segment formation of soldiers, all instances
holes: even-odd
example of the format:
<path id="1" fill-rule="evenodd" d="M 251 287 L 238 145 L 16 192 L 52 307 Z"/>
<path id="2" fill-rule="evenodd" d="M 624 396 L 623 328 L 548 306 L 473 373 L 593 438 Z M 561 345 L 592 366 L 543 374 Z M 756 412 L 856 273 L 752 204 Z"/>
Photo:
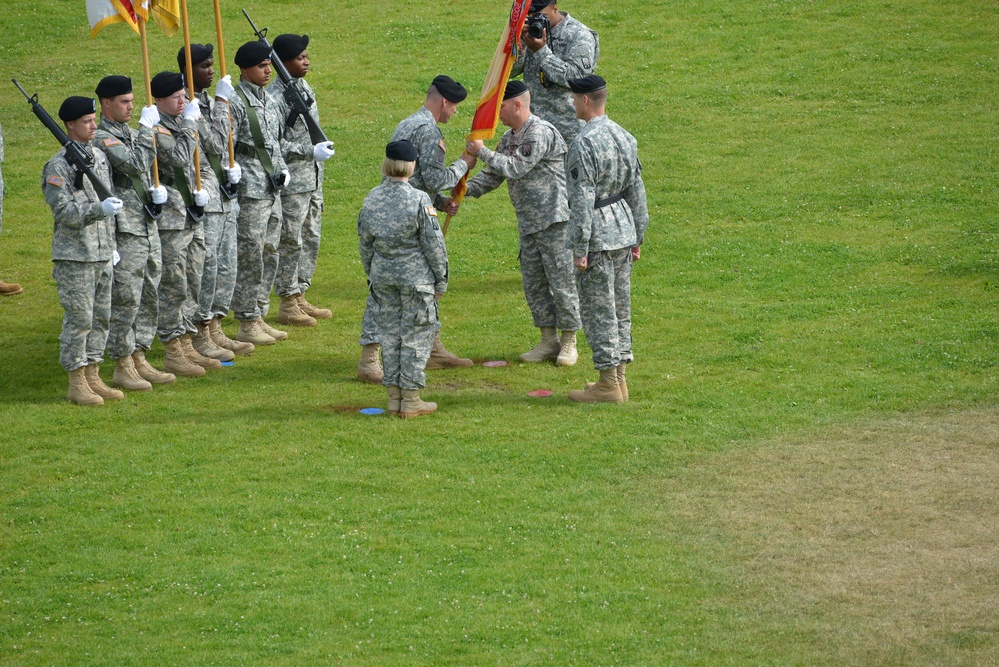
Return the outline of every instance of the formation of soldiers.
<path id="1" fill-rule="evenodd" d="M 214 76 L 212 45 L 191 45 L 194 99 L 188 101 L 182 74 L 162 71 L 151 80 L 154 105 L 142 109 L 138 129 L 130 127 L 134 98 L 128 77 L 109 76 L 99 82 L 95 99 L 71 96 L 59 109 L 69 137 L 90 153 L 97 176 L 114 187 L 114 196 L 102 198 L 59 151 L 45 166 L 42 187 L 55 219 L 52 256 L 60 300 L 66 312 L 60 343 L 60 362 L 70 375 L 68 400 L 89 406 L 124 397 L 120 389 L 143 391 L 181 376 L 192 377 L 289 336 L 266 321 L 272 289 L 279 296 L 278 324 L 309 327 L 333 315 L 304 298 L 315 272 L 321 229 L 324 162 L 334 154 L 333 142 L 317 141 L 279 79 L 271 85 L 271 46 L 262 40 L 247 42 L 235 54 L 239 83 L 223 76 L 209 95 Z M 423 107 L 398 125 L 387 148 L 382 183 L 367 196 L 358 219 L 360 250 L 370 289 L 362 324 L 358 379 L 387 386 L 390 413 L 410 417 L 433 412 L 437 405 L 420 400 L 426 370 L 473 365 L 444 348 L 436 303 L 447 287 L 447 255 L 436 212 L 458 213 L 453 188 L 481 160 L 486 166 L 468 182 L 468 197 L 482 197 L 506 180 L 518 222 L 524 293 L 542 340 L 520 360 L 570 366 L 577 362 L 576 331 L 584 329 L 600 379 L 569 395 L 576 402 L 628 401 L 625 367 L 631 360 L 630 265 L 639 258 L 648 216 L 635 139 L 606 116 L 607 83 L 593 72 L 599 55 L 597 35 L 548 0 L 533 0 L 528 16 L 545 27 L 522 33 L 524 48 L 505 93 L 499 119 L 509 128 L 493 151 L 478 141 L 468 142 L 460 158 L 448 164 L 441 129 L 468 94 L 463 86 L 443 74 L 431 81 Z M 274 39 L 273 49 L 317 122 L 316 94 L 303 79 L 309 71 L 307 35 L 285 34 Z M 162 372 L 152 367 L 144 356 L 158 336 L 166 350 Z M 116 364 L 110 387 L 98 374 L 105 350 Z M 220 322 L 231 310 L 239 326 L 234 340 L 225 335 Z M 177 63 L 184 70 L 184 49 Z"/>

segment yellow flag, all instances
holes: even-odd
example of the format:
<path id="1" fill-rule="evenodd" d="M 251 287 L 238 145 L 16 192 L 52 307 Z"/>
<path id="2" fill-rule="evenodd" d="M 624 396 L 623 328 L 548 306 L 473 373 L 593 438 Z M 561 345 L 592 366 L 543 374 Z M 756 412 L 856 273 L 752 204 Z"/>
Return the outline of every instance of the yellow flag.
<path id="1" fill-rule="evenodd" d="M 136 13 L 141 15 L 148 22 L 150 15 L 168 36 L 172 36 L 179 31 L 181 23 L 181 14 L 179 0 L 142 0 L 136 8 Z"/>

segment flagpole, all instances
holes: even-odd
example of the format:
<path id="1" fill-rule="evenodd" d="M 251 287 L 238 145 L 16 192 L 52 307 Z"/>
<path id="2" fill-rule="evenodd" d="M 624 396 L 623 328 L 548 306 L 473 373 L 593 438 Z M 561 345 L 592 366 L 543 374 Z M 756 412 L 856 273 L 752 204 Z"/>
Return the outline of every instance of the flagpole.
<path id="1" fill-rule="evenodd" d="M 151 91 L 151 81 L 146 28 L 146 21 L 142 14 L 137 12 L 136 18 L 139 30 L 141 44 L 143 69 L 146 98 L 146 106 L 153 106 L 154 103 Z M 154 187 L 160 187 L 158 167 L 158 159 L 156 153 L 156 139 L 155 132 L 150 128 L 152 136 L 153 148 L 153 155 L 152 172 Z"/>
<path id="2" fill-rule="evenodd" d="M 218 59 L 217 61 L 220 65 L 220 78 L 226 76 L 226 66 L 220 5 L 220 0 L 214 0 L 214 6 L 218 48 Z M 234 158 L 234 145 L 232 127 L 232 122 L 230 101 L 227 99 L 226 104 L 229 111 L 230 125 L 228 139 L 228 147 L 229 165 L 231 169 L 235 163 Z"/>
<path id="3" fill-rule="evenodd" d="M 189 101 L 196 101 L 196 94 L 194 89 L 190 34 L 189 28 L 187 4 L 187 0 L 180 0 L 182 15 L 186 72 L 186 77 L 188 92 Z M 197 139 L 197 132 L 195 132 L 194 168 L 195 174 L 195 190 L 202 190 L 200 167 L 200 151 Z"/>

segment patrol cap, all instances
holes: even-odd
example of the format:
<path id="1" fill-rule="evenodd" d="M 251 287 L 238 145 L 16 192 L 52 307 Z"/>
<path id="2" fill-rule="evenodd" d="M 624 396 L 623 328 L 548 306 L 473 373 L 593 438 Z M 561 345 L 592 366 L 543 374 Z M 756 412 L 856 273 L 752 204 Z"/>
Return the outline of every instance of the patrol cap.
<path id="1" fill-rule="evenodd" d="M 533 0 L 529 9 L 529 13 L 532 14 L 538 12 L 551 4 L 555 4 L 555 0 Z"/>
<path id="2" fill-rule="evenodd" d="M 592 74 L 586 76 L 567 80 L 568 86 L 573 93 L 583 94 L 596 92 L 606 88 L 606 83 L 604 79 L 598 75 Z"/>
<path id="3" fill-rule="evenodd" d="M 418 156 L 418 152 L 415 146 L 408 140 L 404 139 L 390 142 L 386 147 L 386 158 L 396 160 L 411 162 L 417 161 Z"/>
<path id="4" fill-rule="evenodd" d="M 157 99 L 167 98 L 184 88 L 184 76 L 178 72 L 172 72 L 164 71 L 155 75 L 150 82 L 151 92 L 152 96 Z"/>
<path id="5" fill-rule="evenodd" d="M 116 75 L 111 75 L 103 78 L 98 84 L 95 91 L 98 98 L 113 98 L 119 95 L 127 94 L 132 92 L 132 82 L 130 78 L 126 76 Z"/>
<path id="6" fill-rule="evenodd" d="M 524 82 L 520 80 L 509 80 L 506 86 L 503 99 L 504 101 L 518 97 L 528 92 L 528 88 Z"/>
<path id="7" fill-rule="evenodd" d="M 81 96 L 71 96 L 66 99 L 60 107 L 58 114 L 60 119 L 65 122 L 74 121 L 86 115 L 95 114 L 97 108 L 95 99 Z"/>
<path id="8" fill-rule="evenodd" d="M 443 97 L 453 103 L 457 104 L 463 101 L 467 96 L 467 91 L 461 84 L 455 81 L 451 77 L 444 75 L 439 75 L 432 80 L 432 84 Z"/>
<path id="9" fill-rule="evenodd" d="M 253 67 L 269 59 L 271 50 L 263 40 L 253 40 L 242 45 L 237 51 L 234 60 L 235 64 L 241 68 L 246 68 Z"/>
<path id="10" fill-rule="evenodd" d="M 196 65 L 208 59 L 213 57 L 213 44 L 201 44 L 191 43 L 191 58 L 192 66 Z M 184 46 L 178 52 L 177 59 L 179 70 L 182 72 L 186 70 L 186 59 Z"/>
<path id="11" fill-rule="evenodd" d="M 273 50 L 282 61 L 289 61 L 301 55 L 307 48 L 310 40 L 308 35 L 282 34 L 276 37 L 273 41 Z"/>

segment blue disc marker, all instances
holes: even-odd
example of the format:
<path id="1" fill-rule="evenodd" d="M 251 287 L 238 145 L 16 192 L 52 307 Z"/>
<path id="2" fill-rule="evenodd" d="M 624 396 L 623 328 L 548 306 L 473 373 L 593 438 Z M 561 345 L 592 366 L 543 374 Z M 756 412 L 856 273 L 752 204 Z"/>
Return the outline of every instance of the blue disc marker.
<path id="1" fill-rule="evenodd" d="M 226 367 L 227 366 L 233 366 L 235 365 L 233 361 L 221 361 L 222 366 Z"/>
<path id="2" fill-rule="evenodd" d="M 370 416 L 383 414 L 386 410 L 379 408 L 363 408 L 358 411 L 362 414 Z"/>

